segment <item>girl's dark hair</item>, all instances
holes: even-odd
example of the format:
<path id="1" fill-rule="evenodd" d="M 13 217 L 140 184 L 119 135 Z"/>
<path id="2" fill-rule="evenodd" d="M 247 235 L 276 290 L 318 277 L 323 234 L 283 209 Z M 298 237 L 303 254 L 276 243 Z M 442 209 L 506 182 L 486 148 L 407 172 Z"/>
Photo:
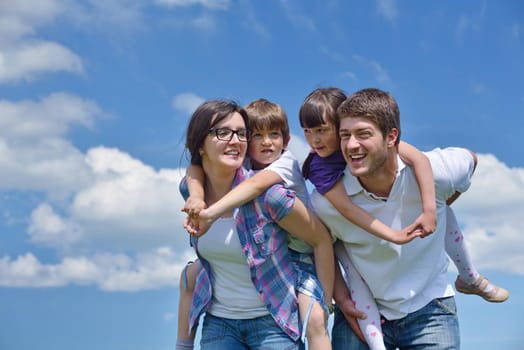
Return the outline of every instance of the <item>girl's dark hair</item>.
<path id="1" fill-rule="evenodd" d="M 305 99 L 299 111 L 299 117 L 301 128 L 310 128 L 317 127 L 328 121 L 334 124 L 338 130 L 339 122 L 336 113 L 338 107 L 346 98 L 346 94 L 341 89 L 333 87 L 329 87 L 325 88 L 318 88 L 311 92 Z"/>
<path id="2" fill-rule="evenodd" d="M 325 88 L 318 88 L 311 92 L 305 99 L 299 111 L 299 117 L 301 128 L 313 128 L 318 127 L 329 121 L 335 125 L 338 131 L 339 125 L 339 120 L 336 113 L 338 108 L 346 99 L 346 94 L 341 89 L 334 87 L 329 87 Z M 309 170 L 311 161 L 315 153 L 310 153 L 305 160 L 302 167 L 302 174 L 304 178 L 309 179 Z"/>
<path id="3" fill-rule="evenodd" d="M 239 113 L 242 117 L 248 130 L 249 130 L 249 122 L 247 112 L 237 103 L 230 100 L 208 100 L 201 104 L 193 113 L 189 122 L 186 133 L 186 148 L 190 155 L 190 160 L 191 164 L 202 165 L 202 159 L 200 154 L 200 150 L 209 132 L 215 125 L 235 112 Z"/>

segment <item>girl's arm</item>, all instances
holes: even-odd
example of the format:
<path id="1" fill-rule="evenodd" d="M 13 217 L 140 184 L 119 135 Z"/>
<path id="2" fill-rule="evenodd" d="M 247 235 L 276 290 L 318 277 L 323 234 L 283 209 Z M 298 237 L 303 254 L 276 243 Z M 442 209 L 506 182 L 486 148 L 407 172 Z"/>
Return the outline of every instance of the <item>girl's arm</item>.
<path id="1" fill-rule="evenodd" d="M 252 177 L 243 181 L 237 186 L 230 191 L 218 201 L 207 208 L 200 210 L 197 217 L 191 218 L 190 233 L 197 236 L 203 235 L 217 218 L 257 197 L 274 184 L 282 182 L 282 178 L 275 172 L 271 170 L 262 170 Z"/>
<path id="2" fill-rule="evenodd" d="M 411 231 L 420 228 L 424 231 L 422 237 L 430 234 L 434 232 L 436 228 L 436 208 L 435 185 L 431 165 L 428 158 L 416 148 L 409 144 L 402 141 L 399 142 L 399 154 L 402 160 L 413 168 L 421 196 L 422 204 L 422 214 L 406 229 Z"/>
<path id="3" fill-rule="evenodd" d="M 295 198 L 294 204 L 289 214 L 278 222 L 280 226 L 294 236 L 301 239 L 313 247 L 313 251 L 317 276 L 322 286 L 324 293 L 324 300 L 328 307 L 332 306 L 333 291 L 334 285 L 335 263 L 332 240 L 330 233 L 317 216 L 309 210 L 306 207 L 298 198 Z"/>
<path id="4" fill-rule="evenodd" d="M 397 244 L 403 244 L 409 242 L 422 234 L 420 232 L 402 231 L 395 230 L 383 223 L 361 208 L 353 203 L 347 194 L 341 180 L 340 180 L 328 191 L 324 195 L 335 208 L 349 221 L 370 233 L 378 237 Z"/>

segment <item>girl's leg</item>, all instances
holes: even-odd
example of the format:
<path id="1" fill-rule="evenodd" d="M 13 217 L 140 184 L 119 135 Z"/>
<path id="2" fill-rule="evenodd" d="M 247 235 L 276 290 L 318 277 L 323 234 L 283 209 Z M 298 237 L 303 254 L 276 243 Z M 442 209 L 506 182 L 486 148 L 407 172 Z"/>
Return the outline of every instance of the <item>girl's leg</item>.
<path id="1" fill-rule="evenodd" d="M 187 264 L 182 273 L 180 280 L 180 291 L 178 313 L 178 328 L 176 350 L 193 350 L 194 346 L 194 341 L 196 334 L 196 327 L 190 330 L 189 329 L 189 314 L 191 306 L 196 277 L 200 264 L 198 260 L 196 262 Z"/>
<path id="2" fill-rule="evenodd" d="M 473 264 L 463 236 L 458 224 L 455 216 L 451 208 L 448 206 L 446 207 L 447 213 L 445 246 L 445 248 L 447 253 L 457 268 L 460 279 L 467 284 L 473 284 L 480 276 L 478 272 Z"/>
<path id="3" fill-rule="evenodd" d="M 341 241 L 335 242 L 335 254 L 342 266 L 346 274 L 348 281 L 348 287 L 350 291 L 352 299 L 357 309 L 366 313 L 368 317 L 364 320 L 358 319 L 359 326 L 366 339 L 368 345 L 371 350 L 385 350 L 385 348 L 381 326 L 380 315 L 376 304 L 370 290 L 365 282 L 353 265 Z"/>
<path id="4" fill-rule="evenodd" d="M 331 350 L 331 343 L 328 331 L 327 330 L 327 315 L 325 310 L 317 300 L 305 294 L 298 292 L 298 301 L 300 317 L 304 325 L 305 336 L 307 337 L 308 347 L 309 350 Z"/>
<path id="5" fill-rule="evenodd" d="M 493 302 L 503 302 L 509 298 L 509 293 L 504 289 L 493 284 L 486 278 L 479 274 L 474 266 L 465 241 L 454 214 L 451 208 L 447 205 L 446 237 L 445 242 L 446 252 L 457 268 L 459 276 L 455 282 L 455 286 L 458 291 L 465 294 L 476 294 L 488 301 Z"/>

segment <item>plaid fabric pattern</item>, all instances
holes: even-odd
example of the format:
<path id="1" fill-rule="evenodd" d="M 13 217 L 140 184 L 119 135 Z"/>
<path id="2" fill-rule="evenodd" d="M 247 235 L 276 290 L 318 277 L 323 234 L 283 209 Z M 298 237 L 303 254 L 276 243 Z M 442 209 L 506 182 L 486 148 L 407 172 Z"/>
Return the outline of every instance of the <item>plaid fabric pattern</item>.
<path id="1" fill-rule="evenodd" d="M 282 330 L 293 340 L 297 340 L 300 336 L 300 329 L 295 284 L 297 272 L 291 259 L 287 244 L 287 232 L 276 223 L 288 214 L 294 203 L 295 195 L 293 191 L 285 189 L 282 185 L 274 185 L 254 200 L 247 203 L 235 210 L 234 215 L 237 230 L 246 260 L 251 272 L 251 278 L 254 286 L 268 310 Z M 197 276 L 190 315 L 190 329 L 194 326 L 201 314 L 208 309 L 212 301 L 213 274 L 207 261 L 199 256 L 203 267 Z M 237 171 L 233 187 L 252 174 L 243 168 Z M 184 179 L 180 184 L 180 191 L 185 199 L 188 195 L 187 186 Z M 191 240 L 198 256 L 198 238 L 194 237 Z"/>

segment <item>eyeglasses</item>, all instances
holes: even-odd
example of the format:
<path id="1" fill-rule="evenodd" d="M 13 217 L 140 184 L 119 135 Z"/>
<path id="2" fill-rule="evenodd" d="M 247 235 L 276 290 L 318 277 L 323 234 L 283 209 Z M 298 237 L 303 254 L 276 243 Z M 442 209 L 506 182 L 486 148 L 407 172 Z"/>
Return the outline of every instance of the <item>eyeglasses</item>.
<path id="1" fill-rule="evenodd" d="M 233 137 L 234 134 L 236 134 L 239 141 L 243 142 L 247 142 L 249 138 L 248 131 L 249 130 L 245 129 L 232 130 L 228 128 L 214 128 L 209 130 L 210 135 L 212 133 L 216 134 L 217 139 L 224 141 L 231 141 Z"/>

